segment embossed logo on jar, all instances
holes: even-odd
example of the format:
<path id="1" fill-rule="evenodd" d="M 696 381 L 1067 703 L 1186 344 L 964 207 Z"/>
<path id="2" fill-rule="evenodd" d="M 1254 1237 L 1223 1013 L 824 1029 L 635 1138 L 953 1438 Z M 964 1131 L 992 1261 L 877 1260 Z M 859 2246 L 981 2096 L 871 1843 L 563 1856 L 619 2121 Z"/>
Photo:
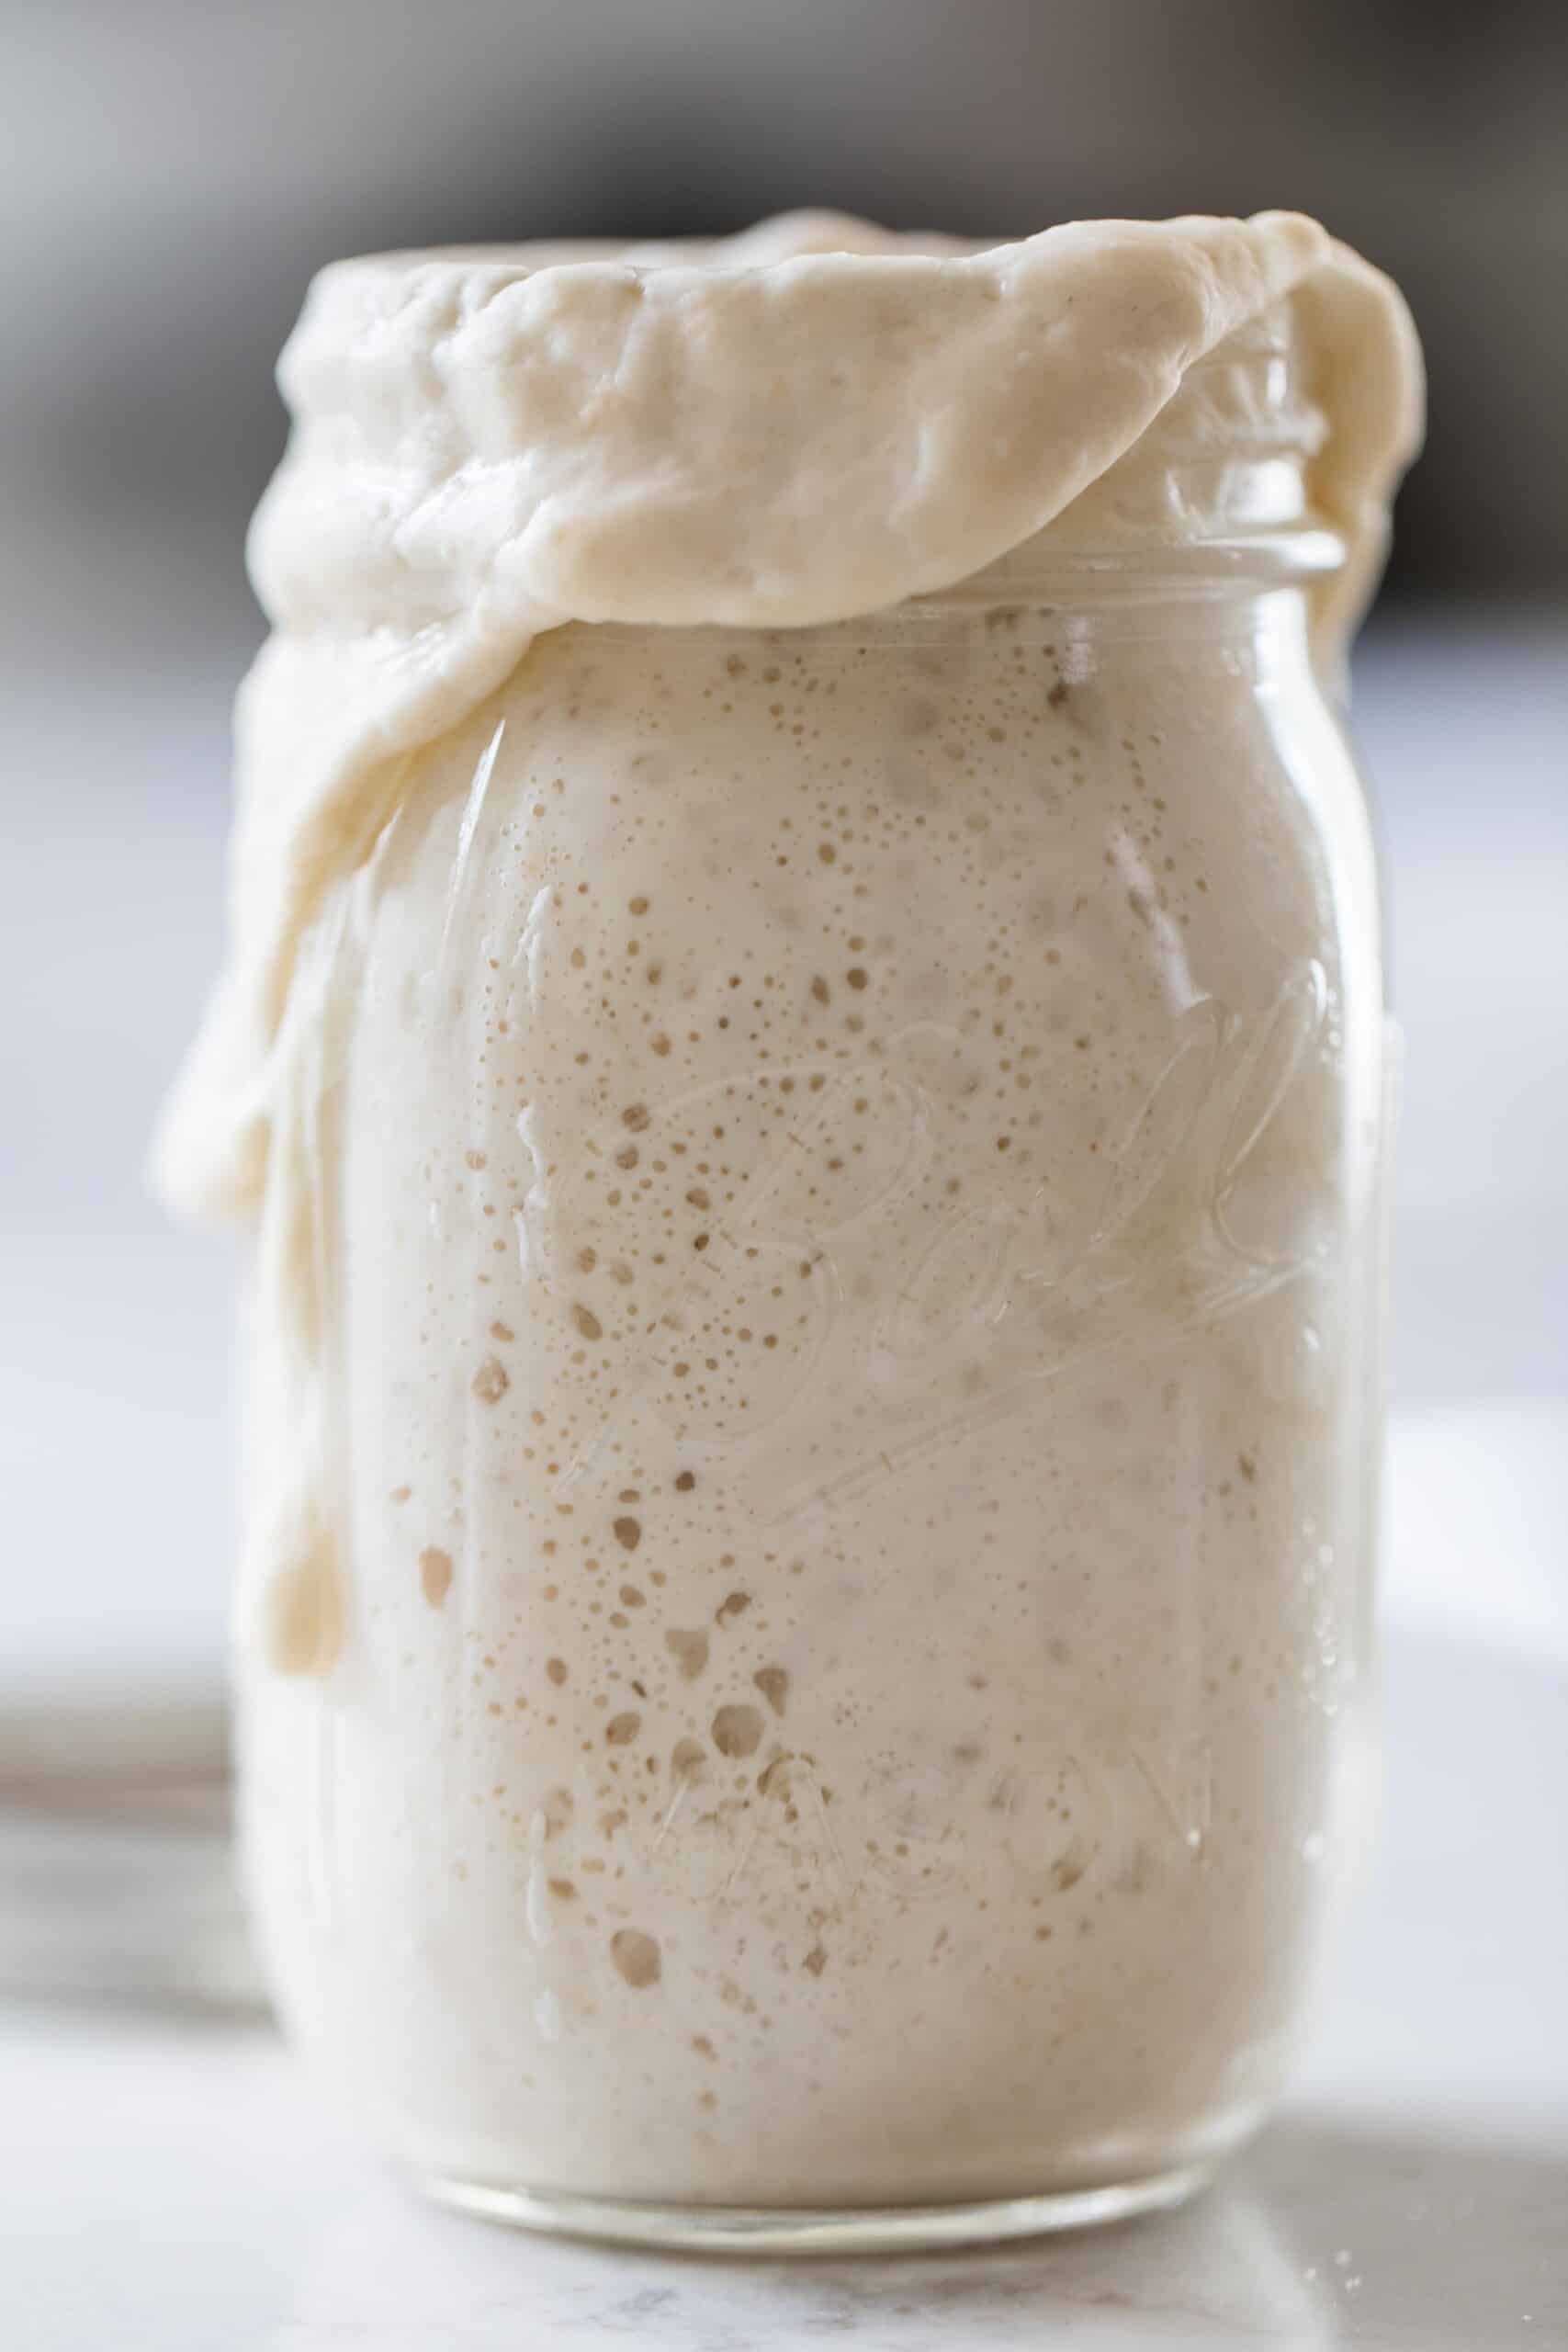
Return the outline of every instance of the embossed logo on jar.
<path id="1" fill-rule="evenodd" d="M 833 1499 L 1023 1402 L 1040 1385 L 1226 1315 L 1303 1272 L 1326 1249 L 1332 1182 L 1290 1132 L 1291 1105 L 1321 1061 L 1329 993 L 1321 966 L 1309 961 L 1287 978 L 1265 1016 L 1249 1026 L 1205 997 L 1178 1015 L 1158 1072 L 1110 1137 L 1044 1138 L 1034 1171 L 987 1150 L 973 1056 L 958 1031 L 930 1023 L 906 1027 L 874 1064 L 767 1069 L 623 1107 L 614 1124 L 558 1162 L 531 1110 L 518 1123 L 536 1170 L 517 1227 L 524 1266 L 553 1302 L 598 1433 L 571 1467 L 578 1476 L 609 1433 L 647 1412 L 694 1448 L 769 1453 L 792 1473 L 785 1510 Z"/>
<path id="2" fill-rule="evenodd" d="M 1011 1893 L 1030 1889 L 1044 1905 L 1085 1883 L 1133 1892 L 1200 1861 L 1209 1841 L 1212 1809 L 1210 1750 L 1196 1738 L 1162 1748 L 1134 1742 L 1116 1748 L 1082 1738 L 1055 1760 L 1000 1769 L 960 1751 L 945 1762 L 878 1765 L 846 1786 L 804 1753 L 778 1753 L 744 1792 L 717 1786 L 700 1759 L 674 1764 L 669 1793 L 651 1813 L 619 1805 L 597 1813 L 559 1787 L 550 1790 L 533 1815 L 530 1832 L 542 1884 L 581 1867 L 572 1857 L 604 1850 L 628 1869 L 670 1883 L 694 1903 L 715 1905 L 786 1888 L 794 1899 L 918 1902 L 938 1900 L 1000 1878 Z"/>

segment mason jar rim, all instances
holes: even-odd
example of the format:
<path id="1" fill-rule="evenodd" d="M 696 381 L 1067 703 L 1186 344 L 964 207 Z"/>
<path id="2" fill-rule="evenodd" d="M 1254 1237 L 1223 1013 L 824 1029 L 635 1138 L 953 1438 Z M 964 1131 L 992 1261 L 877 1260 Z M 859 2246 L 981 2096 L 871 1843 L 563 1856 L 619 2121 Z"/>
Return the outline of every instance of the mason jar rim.
<path id="1" fill-rule="evenodd" d="M 1273 592 L 1306 585 L 1339 569 L 1347 557 L 1344 539 L 1325 526 L 1311 525 L 1269 532 L 1179 543 L 1130 545 L 1120 548 L 1067 548 L 1027 541 L 997 561 L 953 583 L 889 605 L 815 621 L 723 621 L 643 622 L 576 620 L 563 624 L 609 642 L 643 639 L 651 633 L 683 641 L 706 637 L 823 638 L 879 624 L 891 627 L 1015 607 L 1055 611 L 1078 605 L 1133 605 L 1153 599 L 1190 601 Z"/>
<path id="2" fill-rule="evenodd" d="M 1105 597 L 1148 593 L 1204 594 L 1218 586 L 1278 586 L 1317 578 L 1338 570 L 1347 559 L 1344 538 L 1326 526 L 1310 524 L 1277 530 L 1164 543 L 1145 540 L 1120 548 L 1071 547 L 1048 543 L 1048 534 L 1024 543 L 989 566 L 945 588 L 908 599 L 900 609 L 1033 601 L 1064 588 L 1070 595 Z"/>

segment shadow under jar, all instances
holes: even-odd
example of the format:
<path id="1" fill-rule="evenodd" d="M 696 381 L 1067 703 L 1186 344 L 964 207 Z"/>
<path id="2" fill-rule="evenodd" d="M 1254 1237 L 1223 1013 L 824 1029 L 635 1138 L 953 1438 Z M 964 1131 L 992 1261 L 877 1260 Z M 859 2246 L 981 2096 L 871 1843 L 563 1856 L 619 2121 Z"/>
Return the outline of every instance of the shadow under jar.
<path id="1" fill-rule="evenodd" d="M 1036 541 L 965 587 L 861 621 L 793 631 L 566 626 L 412 771 L 398 817 L 312 939 L 326 1044 L 299 1082 L 312 1092 L 332 1462 L 349 1563 L 339 1655 L 325 1679 L 283 1674 L 264 1636 L 241 1644 L 248 1871 L 286 2021 L 381 2141 L 449 2199 L 514 2219 L 672 2244 L 868 2245 L 1010 2233 L 1171 2202 L 1253 2124 L 1279 2089 L 1325 1917 L 1359 1832 L 1367 1749 L 1364 1629 L 1375 1510 L 1384 1027 L 1373 862 L 1361 789 L 1309 659 L 1303 584 L 1337 547 L 1305 526 L 1258 539 L 1105 557 Z M 287 1442 L 288 1378 L 261 1317 L 254 1384 L 256 1456 Z"/>

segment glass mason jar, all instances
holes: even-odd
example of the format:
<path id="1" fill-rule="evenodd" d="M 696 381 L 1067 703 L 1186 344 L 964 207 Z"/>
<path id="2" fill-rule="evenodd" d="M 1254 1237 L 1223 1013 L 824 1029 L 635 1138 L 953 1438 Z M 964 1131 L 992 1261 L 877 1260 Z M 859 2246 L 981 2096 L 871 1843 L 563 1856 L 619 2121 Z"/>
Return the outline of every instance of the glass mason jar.
<path id="1" fill-rule="evenodd" d="M 247 1865 L 284 2018 L 380 2141 L 448 2199 L 510 2218 L 670 2243 L 874 2244 L 1030 2230 L 1172 2201 L 1275 2098 L 1365 1804 L 1367 1611 L 1376 1501 L 1384 1032 L 1374 861 L 1361 787 L 1309 654 L 1306 586 L 1338 551 L 1306 522 L 1271 534 L 1101 555 L 1048 532 L 976 582 L 860 621 L 781 631 L 567 625 L 540 639 L 513 680 L 411 766 L 398 815 L 313 936 L 321 1036 L 303 1071 L 333 1471 L 345 1559 L 327 1674 L 296 1674 L 288 1611 L 251 1592 L 240 1668 Z M 288 1442 L 287 1351 L 259 1325 L 253 1382 L 257 1459 Z"/>

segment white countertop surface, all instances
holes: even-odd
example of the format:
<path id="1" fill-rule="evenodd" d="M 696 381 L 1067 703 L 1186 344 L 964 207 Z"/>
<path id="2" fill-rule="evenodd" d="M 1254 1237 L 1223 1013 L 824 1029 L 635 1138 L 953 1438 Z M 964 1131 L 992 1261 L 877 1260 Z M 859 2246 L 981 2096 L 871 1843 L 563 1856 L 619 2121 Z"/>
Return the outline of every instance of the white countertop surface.
<path id="1" fill-rule="evenodd" d="M 841 2344 L 861 2352 L 1307 2352 L 1339 2346 L 1416 2352 L 1502 2352 L 1568 2343 L 1563 2240 L 1568 2137 L 1457 2120 L 1450 2129 L 1307 2104 L 1278 2124 L 1219 2188 L 1184 2213 L 996 2252 L 795 2263 L 660 2257 L 515 2235 L 426 2209 L 337 2143 L 303 2102 L 279 2054 L 264 2037 L 121 2030 L 54 2027 L 28 2064 L 51 2099 L 34 2112 L 30 2148 L 5 2167 L 6 2342 L 21 2352 L 514 2352 L 626 2343 L 646 2352 L 746 2352 Z"/>

